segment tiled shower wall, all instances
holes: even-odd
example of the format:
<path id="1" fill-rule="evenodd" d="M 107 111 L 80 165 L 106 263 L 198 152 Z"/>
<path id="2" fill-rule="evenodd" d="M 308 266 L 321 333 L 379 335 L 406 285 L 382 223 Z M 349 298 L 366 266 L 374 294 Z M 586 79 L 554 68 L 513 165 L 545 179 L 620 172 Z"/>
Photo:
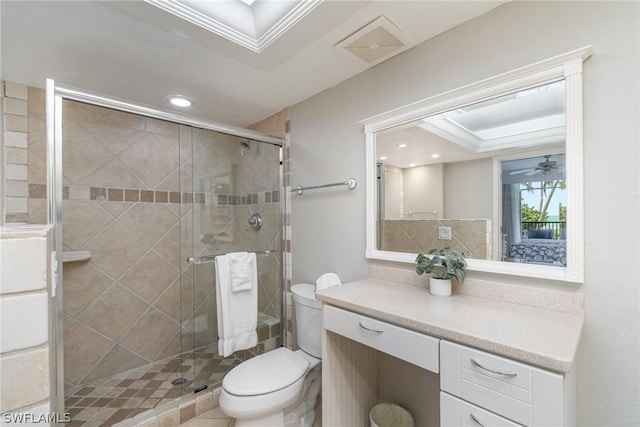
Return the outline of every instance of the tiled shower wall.
<path id="1" fill-rule="evenodd" d="M 253 142 L 243 153 L 237 138 L 65 100 L 63 107 L 64 235 L 64 250 L 89 250 L 93 255 L 89 262 L 65 263 L 65 380 L 70 384 L 77 384 L 180 353 L 182 344 L 184 349 L 216 342 L 215 295 L 212 263 L 189 268 L 180 251 L 182 242 L 184 254 L 201 255 L 236 250 L 274 249 L 278 255 L 258 259 L 260 276 L 259 312 L 278 318 L 281 276 L 281 227 L 279 222 L 278 159 L 271 154 L 265 158 L 263 145 Z M 44 132 L 44 91 L 29 87 L 28 92 L 28 172 L 29 192 L 27 220 L 31 223 L 46 223 L 45 181 L 46 159 Z M 258 209 L 265 217 L 265 225 L 260 233 L 248 232 L 246 224 L 249 215 Z M 232 173 L 229 185 L 207 186 L 220 171 Z M 232 161 L 209 149 L 212 143 L 219 144 L 233 155 Z M 279 337 L 270 336 L 255 351 L 265 351 L 279 343 Z M 268 165 L 275 171 L 266 179 Z"/>
<path id="2" fill-rule="evenodd" d="M 433 248 L 449 247 L 462 251 L 468 258 L 483 259 L 492 259 L 491 220 L 483 219 L 466 219 L 462 220 L 448 219 L 436 219 L 432 220 L 382 220 L 381 250 L 412 253 L 427 252 Z M 451 240 L 438 239 L 438 227 L 451 227 Z"/>

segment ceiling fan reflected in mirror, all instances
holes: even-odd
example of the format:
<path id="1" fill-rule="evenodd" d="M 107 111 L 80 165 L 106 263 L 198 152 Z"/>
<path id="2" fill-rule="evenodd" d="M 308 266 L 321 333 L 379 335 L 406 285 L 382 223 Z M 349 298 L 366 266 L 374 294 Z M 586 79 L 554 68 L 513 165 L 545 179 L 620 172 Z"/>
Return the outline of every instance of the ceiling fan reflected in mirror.
<path id="1" fill-rule="evenodd" d="M 539 163 L 536 167 L 519 170 L 510 172 L 510 175 L 524 174 L 527 176 L 531 176 L 542 173 L 543 174 L 547 174 L 559 168 L 558 162 L 556 161 L 550 160 L 551 155 L 544 155 L 545 160 Z"/>

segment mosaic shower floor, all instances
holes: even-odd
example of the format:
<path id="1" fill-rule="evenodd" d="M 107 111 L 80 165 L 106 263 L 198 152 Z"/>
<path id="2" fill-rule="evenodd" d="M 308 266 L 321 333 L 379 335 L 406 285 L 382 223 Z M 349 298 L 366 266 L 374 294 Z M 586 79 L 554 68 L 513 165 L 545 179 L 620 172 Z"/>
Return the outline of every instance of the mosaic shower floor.
<path id="1" fill-rule="evenodd" d="M 72 427 L 80 427 L 109 426 L 155 407 L 171 401 L 193 391 L 194 383 L 198 386 L 205 384 L 211 386 L 220 383 L 225 373 L 240 363 L 241 359 L 234 356 L 223 358 L 217 355 L 215 345 L 200 349 L 184 357 L 174 357 L 109 377 L 67 389 L 65 393 L 65 412 L 70 413 L 71 421 L 67 426 Z M 179 385 L 173 385 L 172 381 L 182 377 L 188 381 Z"/>

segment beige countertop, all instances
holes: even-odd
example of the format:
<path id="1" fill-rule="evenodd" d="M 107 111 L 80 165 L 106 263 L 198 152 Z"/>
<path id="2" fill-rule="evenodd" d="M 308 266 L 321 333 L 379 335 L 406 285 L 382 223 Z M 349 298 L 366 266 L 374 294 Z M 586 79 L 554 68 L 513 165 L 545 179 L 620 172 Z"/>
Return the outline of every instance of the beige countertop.
<path id="1" fill-rule="evenodd" d="M 424 288 L 369 278 L 322 290 L 316 293 L 317 298 L 327 304 L 362 314 L 436 337 L 460 343 L 557 372 L 568 372 L 572 370 L 584 320 L 584 316 L 535 308 L 470 296 L 455 294 L 450 297 L 434 297 Z"/>

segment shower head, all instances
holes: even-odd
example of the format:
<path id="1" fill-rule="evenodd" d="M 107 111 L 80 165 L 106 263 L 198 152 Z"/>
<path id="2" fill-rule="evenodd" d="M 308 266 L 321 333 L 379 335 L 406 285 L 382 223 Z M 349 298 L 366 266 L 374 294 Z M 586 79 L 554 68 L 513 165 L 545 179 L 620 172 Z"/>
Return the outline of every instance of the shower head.
<path id="1" fill-rule="evenodd" d="M 250 151 L 251 149 L 250 141 L 248 140 L 243 139 L 241 140 L 240 141 L 240 155 L 243 157 L 246 151 Z"/>

